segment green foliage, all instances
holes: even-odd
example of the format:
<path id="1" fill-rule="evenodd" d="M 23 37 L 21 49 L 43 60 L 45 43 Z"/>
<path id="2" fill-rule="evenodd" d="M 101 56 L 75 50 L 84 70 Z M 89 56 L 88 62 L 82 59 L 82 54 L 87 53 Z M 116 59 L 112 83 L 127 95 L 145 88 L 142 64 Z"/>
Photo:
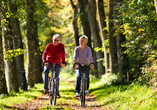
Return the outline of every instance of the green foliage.
<path id="1" fill-rule="evenodd" d="M 118 10 L 119 8 L 120 15 L 116 16 L 115 16 L 117 21 L 122 22 L 122 23 L 123 24 L 118 27 L 116 32 L 122 32 L 126 37 L 126 41 L 122 46 L 126 48 L 126 51 L 123 52 L 128 55 L 129 62 L 129 71 L 131 80 L 136 79 L 137 79 L 142 76 L 142 75 L 147 74 L 146 76 L 148 76 L 151 74 L 147 71 L 143 71 L 142 68 L 147 67 L 149 67 L 149 65 L 147 64 L 154 65 L 147 62 L 149 61 L 147 61 L 150 57 L 151 53 L 154 51 L 156 51 L 156 47 L 157 27 L 157 17 L 155 12 L 154 1 L 152 0 L 148 1 L 148 0 L 124 0 L 122 4 L 120 4 L 120 8 L 117 7 Z M 147 72 L 148 73 L 143 73 L 143 72 Z"/>
<path id="2" fill-rule="evenodd" d="M 118 77 L 118 75 L 107 73 L 103 75 L 102 74 L 101 79 L 102 83 L 106 85 L 112 85 L 113 83 L 117 81 Z"/>
<path id="3" fill-rule="evenodd" d="M 12 50 L 4 51 L 5 58 L 4 56 L 5 60 L 9 61 L 13 61 L 12 57 L 17 57 L 25 53 L 25 50 L 19 48 L 19 49 Z"/>

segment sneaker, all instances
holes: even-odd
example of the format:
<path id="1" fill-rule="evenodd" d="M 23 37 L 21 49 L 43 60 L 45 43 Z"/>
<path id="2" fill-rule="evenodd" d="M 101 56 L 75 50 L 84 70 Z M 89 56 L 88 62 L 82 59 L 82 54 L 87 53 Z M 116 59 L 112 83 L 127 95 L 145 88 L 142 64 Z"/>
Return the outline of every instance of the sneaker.
<path id="1" fill-rule="evenodd" d="M 76 91 L 75 97 L 79 97 L 79 93 L 77 92 Z"/>
<path id="2" fill-rule="evenodd" d="M 57 98 L 61 98 L 60 94 L 57 94 Z"/>
<path id="3" fill-rule="evenodd" d="M 48 90 L 44 90 L 43 93 L 44 94 L 48 94 Z"/>
<path id="4" fill-rule="evenodd" d="M 89 94 L 88 90 L 85 90 L 85 94 L 88 95 L 89 95 Z"/>

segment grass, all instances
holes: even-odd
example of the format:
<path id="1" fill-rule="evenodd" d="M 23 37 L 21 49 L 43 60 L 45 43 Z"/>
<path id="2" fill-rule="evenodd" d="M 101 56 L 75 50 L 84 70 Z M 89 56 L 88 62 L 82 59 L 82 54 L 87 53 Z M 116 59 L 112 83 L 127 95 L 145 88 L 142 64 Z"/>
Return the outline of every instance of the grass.
<path id="1" fill-rule="evenodd" d="M 92 76 L 90 76 L 90 85 L 89 92 L 95 96 L 97 101 L 97 105 L 98 105 L 107 110 L 134 110 L 132 109 L 139 110 L 156 110 L 157 108 L 157 91 L 152 91 L 151 87 L 149 87 L 145 85 L 141 85 L 137 83 L 133 83 L 129 86 L 125 85 L 115 86 L 104 85 L 101 81 L 101 80 L 96 78 Z M 7 108 L 13 106 L 16 102 L 16 104 L 25 103 L 41 95 L 42 95 L 43 88 L 43 84 L 36 84 L 34 88 L 30 88 L 27 92 L 20 90 L 20 93 L 16 93 L 12 92 L 10 96 L 5 96 L 1 95 L 0 98 L 0 108 Z M 45 106 L 40 107 L 43 109 L 61 109 L 68 110 L 73 109 L 74 106 L 78 106 L 79 105 L 79 101 L 73 97 L 75 93 L 74 92 L 74 85 L 72 85 L 68 82 L 60 81 L 60 93 L 62 97 L 59 99 L 57 99 L 57 106 L 53 107 L 48 105 L 49 101 L 46 102 Z M 76 82 L 76 74 L 67 73 L 63 71 L 60 73 L 60 77 Z"/>
<path id="2" fill-rule="evenodd" d="M 36 85 L 32 88 L 28 88 L 30 89 L 27 91 L 22 91 L 21 89 L 19 93 L 11 92 L 9 96 L 4 96 L 6 95 L 1 94 L 0 99 L 0 108 L 9 108 L 13 106 L 15 104 L 25 103 L 31 100 L 36 98 L 41 95 L 42 95 L 43 88 L 43 84 L 34 84 Z"/>
<path id="3" fill-rule="evenodd" d="M 90 76 L 90 85 L 89 92 L 95 96 L 97 100 L 98 105 L 101 105 L 104 109 L 111 110 L 109 109 L 118 110 L 134 110 L 132 109 L 139 110 L 157 110 L 157 90 L 155 91 L 152 90 L 152 88 L 145 85 L 141 85 L 138 83 L 132 83 L 132 84 L 128 86 L 126 85 L 114 86 L 104 85 L 101 81 L 101 80 L 96 78 L 92 76 Z M 69 74 L 63 74 L 62 77 L 67 76 L 64 78 L 71 79 L 74 81 L 76 80 L 76 76 L 74 73 L 73 75 Z"/>

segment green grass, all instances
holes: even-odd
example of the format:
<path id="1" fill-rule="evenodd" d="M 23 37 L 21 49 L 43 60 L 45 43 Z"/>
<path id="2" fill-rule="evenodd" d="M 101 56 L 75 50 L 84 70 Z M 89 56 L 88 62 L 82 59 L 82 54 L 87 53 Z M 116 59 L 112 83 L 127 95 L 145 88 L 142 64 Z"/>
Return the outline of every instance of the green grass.
<path id="1" fill-rule="evenodd" d="M 115 86 L 104 85 L 101 81 L 101 80 L 96 78 L 92 76 L 90 76 L 90 85 L 89 92 L 94 95 L 95 98 L 96 96 L 97 104 L 107 110 L 134 110 L 132 109 L 139 110 L 157 110 L 157 90 L 156 92 L 151 89 L 152 88 L 145 85 L 141 85 L 137 83 L 133 83 L 129 86 L 125 85 Z M 7 108 L 12 106 L 15 104 L 25 103 L 41 95 L 42 95 L 43 89 L 43 84 L 36 84 L 34 88 L 30 88 L 28 91 L 20 91 L 20 93 L 16 93 L 12 92 L 10 96 L 5 96 L 1 95 L 0 98 L 0 108 Z M 60 93 L 62 97 L 59 99 L 57 99 L 57 105 L 54 107 L 49 105 L 49 101 L 48 101 L 40 108 L 45 109 L 61 109 L 68 110 L 73 109 L 74 106 L 79 106 L 79 101 L 73 97 L 75 95 L 74 90 L 75 87 L 68 82 L 60 81 Z M 60 77 L 76 82 L 76 75 L 75 73 L 71 74 L 70 72 L 66 74 L 63 70 L 60 74 Z"/>
<path id="2" fill-rule="evenodd" d="M 105 109 L 122 110 L 134 110 L 132 109 L 139 110 L 157 110 L 157 90 L 156 92 L 152 90 L 152 88 L 145 85 L 141 85 L 137 83 L 132 83 L 132 84 L 128 86 L 126 85 L 114 86 L 104 85 L 101 81 L 101 80 L 96 78 L 92 76 L 90 76 L 90 85 L 89 92 L 95 96 L 98 104 L 99 105 Z M 72 74 L 62 74 L 62 77 L 67 76 L 64 78 L 71 79 L 74 81 L 76 80 L 76 74 L 70 75 Z"/>
<path id="3" fill-rule="evenodd" d="M 36 85 L 32 88 L 28 88 L 30 89 L 27 91 L 22 91 L 21 89 L 19 93 L 11 92 L 9 96 L 6 96 L 2 94 L 0 97 L 0 108 L 9 108 L 13 106 L 15 104 L 25 103 L 31 100 L 36 98 L 41 95 L 42 95 L 43 89 L 43 84 L 34 84 Z"/>

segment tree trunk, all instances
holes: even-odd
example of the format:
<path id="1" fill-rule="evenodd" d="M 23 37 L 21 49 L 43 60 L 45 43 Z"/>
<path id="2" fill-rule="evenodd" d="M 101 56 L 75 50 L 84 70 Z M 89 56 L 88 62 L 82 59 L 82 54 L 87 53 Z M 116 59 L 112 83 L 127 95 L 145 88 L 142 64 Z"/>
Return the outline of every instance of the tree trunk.
<path id="1" fill-rule="evenodd" d="M 77 22 L 78 18 L 78 7 L 76 4 L 75 6 L 72 0 L 70 0 L 71 5 L 73 10 L 73 22 L 72 20 L 73 28 L 73 34 L 75 42 L 75 47 L 78 46 L 79 46 L 79 41 L 78 28 Z"/>
<path id="2" fill-rule="evenodd" d="M 126 83 L 124 82 L 126 78 L 127 80 L 127 67 L 128 69 L 127 64 L 128 62 L 127 55 L 122 52 L 126 50 L 125 48 L 121 46 L 123 42 L 124 43 L 126 40 L 125 35 L 121 34 L 123 33 L 118 33 L 117 37 L 116 35 L 117 50 L 118 65 L 119 75 L 118 82 L 121 84 Z M 117 12 L 119 11 L 118 10 L 114 10 L 114 14 L 118 15 L 122 13 Z M 116 22 L 115 25 L 117 27 L 119 27 L 119 25 L 123 25 L 119 23 L 121 22 Z M 122 2 L 122 0 L 117 0 L 116 2 L 116 6 L 119 2 Z"/>
<path id="3" fill-rule="evenodd" d="M 6 82 L 5 75 L 4 64 L 3 51 L 2 38 L 2 29 L 0 25 L 0 62 L 1 60 L 0 67 L 0 95 L 3 94 L 8 94 Z M 0 20 L 1 22 L 2 14 L 2 0 L 0 0 Z"/>
<path id="4" fill-rule="evenodd" d="M 8 83 L 8 87 L 10 93 L 12 91 L 19 92 L 18 78 L 16 66 L 15 57 L 11 57 L 10 60 L 5 60 L 6 68 L 6 76 L 8 80 L 7 79 Z M 3 39 L 5 47 L 5 51 L 12 50 L 13 50 L 13 43 L 11 30 L 12 30 L 10 25 L 10 21 L 9 18 L 5 17 L 8 15 L 5 14 L 3 15 L 5 20 L 4 22 L 6 23 L 2 23 L 5 25 L 3 25 L 4 29 L 2 31 L 3 35 Z M 4 10 L 6 12 L 8 12 L 7 7 L 7 5 Z"/>
<path id="5" fill-rule="evenodd" d="M 103 29 L 106 28 L 106 20 L 105 22 L 106 19 L 104 9 L 103 0 L 96 0 L 97 11 L 98 15 L 99 27 L 101 33 L 101 37 L 103 45 L 104 50 L 104 54 L 105 68 L 105 72 L 106 74 L 108 70 L 107 57 L 106 48 L 107 48 L 105 44 L 105 40 L 107 39 L 107 33 L 108 35 L 107 30 Z"/>
<path id="6" fill-rule="evenodd" d="M 27 70 L 28 68 L 27 73 L 27 77 L 28 85 L 32 87 L 34 86 L 35 82 L 35 71 L 36 73 L 35 68 L 36 70 L 35 61 L 36 50 L 35 47 L 35 33 L 34 29 L 35 31 L 34 26 L 34 0 L 26 0 L 26 11 L 27 15 L 26 13 L 27 17 L 26 22 L 27 22 L 26 29 L 26 41 L 27 47 L 26 45 L 27 51 Z"/>
<path id="7" fill-rule="evenodd" d="M 39 46 L 38 38 L 38 34 L 37 31 L 38 33 L 37 25 L 37 21 L 34 21 L 35 27 L 35 37 L 36 35 L 35 39 L 35 43 L 36 53 L 38 54 L 35 55 L 36 69 L 35 82 L 36 83 L 42 83 L 43 82 L 42 75 L 43 70 L 42 67 L 43 69 L 42 64 L 42 59 L 40 58 L 42 58 Z"/>
<path id="8" fill-rule="evenodd" d="M 88 0 L 77 0 L 79 14 L 80 16 L 81 26 L 82 30 L 82 34 L 87 36 L 88 37 L 88 41 L 87 45 L 92 49 L 91 42 L 91 34 L 90 27 L 88 19 L 88 13 L 87 8 Z"/>
<path id="9" fill-rule="evenodd" d="M 12 30 L 14 31 L 12 31 L 14 44 L 14 49 L 23 49 L 23 45 L 22 40 L 20 28 L 19 21 L 17 17 L 17 7 L 15 3 L 12 3 L 10 0 L 10 10 L 12 14 L 11 19 Z M 17 74 L 18 72 L 18 83 L 22 90 L 27 90 L 27 85 L 25 73 L 24 64 L 24 55 L 22 54 L 23 55 L 16 56 Z"/>
<path id="10" fill-rule="evenodd" d="M 156 12 L 157 15 L 157 0 L 154 0 L 154 1 Z"/>
<path id="11" fill-rule="evenodd" d="M 102 44 L 101 38 L 100 37 L 98 28 L 96 18 L 96 4 L 95 0 L 90 0 L 88 7 L 88 14 L 90 27 L 93 38 L 94 47 L 98 47 L 101 48 Z M 103 65 L 103 61 L 98 61 L 98 71 L 99 69 L 100 73 L 103 73 L 105 69 L 104 69 Z M 100 50 L 99 52 L 96 52 L 97 61 L 98 60 L 104 58 L 103 54 Z"/>
<path id="12" fill-rule="evenodd" d="M 110 57 L 111 60 L 110 65 L 110 72 L 113 73 L 117 73 L 118 71 L 118 63 L 117 54 L 117 50 L 116 37 L 113 36 L 114 32 L 115 32 L 113 20 L 113 15 L 114 13 L 113 12 L 115 4 L 116 3 L 115 0 L 110 0 L 110 4 L 109 7 L 110 5 L 109 14 L 109 41 L 110 55 L 111 59 Z"/>

